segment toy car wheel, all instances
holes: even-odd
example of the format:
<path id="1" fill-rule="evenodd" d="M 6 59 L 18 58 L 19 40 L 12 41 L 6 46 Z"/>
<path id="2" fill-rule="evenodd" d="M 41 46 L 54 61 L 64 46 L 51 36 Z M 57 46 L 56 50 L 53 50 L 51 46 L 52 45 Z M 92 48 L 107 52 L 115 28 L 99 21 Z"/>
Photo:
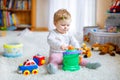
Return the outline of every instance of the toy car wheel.
<path id="1" fill-rule="evenodd" d="M 32 69 L 32 74 L 37 74 L 38 72 L 37 68 L 36 70 L 35 68 L 33 71 Z"/>
<path id="2" fill-rule="evenodd" d="M 28 70 L 26 70 L 22 73 L 26 76 L 30 74 L 30 71 Z"/>

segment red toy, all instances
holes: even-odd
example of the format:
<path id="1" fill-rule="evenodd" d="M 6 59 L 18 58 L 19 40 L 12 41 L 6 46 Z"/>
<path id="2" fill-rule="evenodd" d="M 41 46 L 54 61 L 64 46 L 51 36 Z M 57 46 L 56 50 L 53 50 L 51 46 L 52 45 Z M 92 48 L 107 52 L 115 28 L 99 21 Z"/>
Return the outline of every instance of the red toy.
<path id="1" fill-rule="evenodd" d="M 33 55 L 33 59 L 38 65 L 39 66 L 40 66 L 44 64 L 45 64 L 45 57 L 38 54 L 34 56 Z"/>
<path id="2" fill-rule="evenodd" d="M 113 13 L 120 13 L 120 0 L 116 0 L 112 7 L 110 8 L 110 12 Z"/>

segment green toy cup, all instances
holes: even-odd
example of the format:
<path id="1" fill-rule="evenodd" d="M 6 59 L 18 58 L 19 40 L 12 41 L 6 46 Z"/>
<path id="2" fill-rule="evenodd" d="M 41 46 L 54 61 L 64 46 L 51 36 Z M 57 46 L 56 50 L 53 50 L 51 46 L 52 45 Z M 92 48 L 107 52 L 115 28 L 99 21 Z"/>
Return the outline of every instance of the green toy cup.
<path id="1" fill-rule="evenodd" d="M 71 71 L 75 71 L 80 69 L 80 67 L 79 62 L 80 62 L 79 58 L 79 54 L 67 54 L 69 55 L 64 55 L 63 58 L 63 64 L 62 69 L 66 71 L 66 70 Z"/>

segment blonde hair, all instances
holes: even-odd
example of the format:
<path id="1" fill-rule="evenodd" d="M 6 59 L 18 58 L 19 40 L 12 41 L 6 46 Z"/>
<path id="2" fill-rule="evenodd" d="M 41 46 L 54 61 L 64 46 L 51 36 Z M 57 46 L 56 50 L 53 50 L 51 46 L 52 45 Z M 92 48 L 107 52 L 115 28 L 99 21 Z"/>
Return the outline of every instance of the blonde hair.
<path id="1" fill-rule="evenodd" d="M 54 17 L 54 24 L 59 21 L 62 20 L 71 19 L 71 14 L 65 9 L 59 9 L 59 10 L 55 12 Z"/>

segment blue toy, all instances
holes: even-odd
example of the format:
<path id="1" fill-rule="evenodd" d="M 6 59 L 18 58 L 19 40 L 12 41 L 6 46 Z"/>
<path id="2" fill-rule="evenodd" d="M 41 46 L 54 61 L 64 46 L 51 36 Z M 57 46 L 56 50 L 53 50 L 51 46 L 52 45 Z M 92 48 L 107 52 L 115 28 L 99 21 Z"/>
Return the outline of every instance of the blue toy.
<path id="1" fill-rule="evenodd" d="M 38 66 L 35 62 L 34 60 L 28 60 L 23 63 L 25 64 L 20 64 L 18 68 L 18 73 L 23 73 L 25 75 L 29 75 L 30 73 L 35 74 L 39 73 L 38 72 Z"/>
<path id="2" fill-rule="evenodd" d="M 38 67 L 44 64 L 45 64 L 45 57 L 38 54 L 32 57 L 34 58 L 31 60 L 26 60 L 22 65 L 21 63 L 18 67 L 18 73 L 23 74 L 26 76 L 30 74 L 30 73 L 35 74 L 39 73 L 38 72 Z M 40 64 L 41 63 L 43 64 Z"/>

